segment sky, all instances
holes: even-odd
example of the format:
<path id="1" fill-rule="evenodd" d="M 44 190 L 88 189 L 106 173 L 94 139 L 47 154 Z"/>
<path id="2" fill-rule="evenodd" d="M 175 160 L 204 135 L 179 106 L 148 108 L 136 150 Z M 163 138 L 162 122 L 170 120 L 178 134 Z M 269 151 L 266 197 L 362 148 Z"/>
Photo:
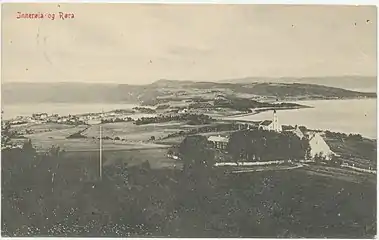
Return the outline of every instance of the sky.
<path id="1" fill-rule="evenodd" d="M 135 84 L 146 84 L 161 79 L 207 81 L 249 77 L 282 77 L 335 76 L 352 75 L 377 76 L 377 14 L 375 6 L 330 6 L 260 5 L 202 5 L 92 4 L 24 3 L 14 4 L 2 5 L 2 82 L 105 82 Z M 18 13 L 55 13 L 55 19 L 17 19 Z M 58 17 L 59 12 L 73 13 L 75 18 L 62 20 Z"/>

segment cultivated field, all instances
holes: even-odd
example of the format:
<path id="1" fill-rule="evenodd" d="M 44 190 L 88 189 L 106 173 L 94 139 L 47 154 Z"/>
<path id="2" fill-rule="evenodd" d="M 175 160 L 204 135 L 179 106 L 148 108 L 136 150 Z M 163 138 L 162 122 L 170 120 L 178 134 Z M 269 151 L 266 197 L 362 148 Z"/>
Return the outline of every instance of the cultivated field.
<path id="1" fill-rule="evenodd" d="M 66 151 L 99 151 L 100 142 L 99 137 L 99 125 L 87 126 L 75 126 L 60 124 L 35 124 L 30 126 L 23 126 L 24 129 L 18 128 L 20 130 L 30 129 L 35 132 L 32 134 L 24 134 L 25 137 L 31 139 L 34 146 L 39 150 L 44 150 L 48 149 L 52 146 L 58 146 Z M 135 149 L 166 148 L 166 145 L 155 144 L 149 141 L 152 136 L 158 137 L 167 135 L 180 129 L 180 124 L 154 124 L 137 126 L 131 123 L 111 123 L 109 124 L 103 124 L 102 137 L 109 137 L 113 139 L 118 136 L 121 139 L 125 139 L 128 141 L 114 140 L 103 140 L 102 147 L 105 150 L 124 150 Z M 82 134 L 88 138 L 72 139 L 66 139 L 70 135 L 86 129 L 89 128 Z"/>
<path id="2" fill-rule="evenodd" d="M 150 149 L 139 149 L 119 150 L 115 151 L 110 150 L 106 150 L 102 152 L 103 165 L 104 167 L 112 165 L 116 165 L 126 163 L 130 166 L 138 165 L 146 161 L 148 161 L 152 169 L 169 168 L 174 169 L 181 168 L 183 164 L 179 161 L 167 157 L 167 148 L 152 148 Z M 93 164 L 98 165 L 99 163 L 99 151 L 72 151 L 64 153 L 64 157 L 68 159 L 78 159 L 89 160 L 93 161 Z"/>
<path id="3" fill-rule="evenodd" d="M 129 122 L 123 123 L 113 123 L 101 124 L 102 128 L 102 137 L 108 137 L 112 139 L 103 139 L 102 143 L 103 157 L 105 165 L 114 164 L 120 162 L 126 162 L 132 165 L 140 163 L 148 160 L 152 168 L 176 168 L 178 163 L 174 160 L 167 158 L 167 150 L 172 144 L 168 142 L 160 142 L 157 140 L 170 134 L 176 132 L 188 130 L 200 126 L 192 126 L 179 122 L 175 122 L 141 125 L 136 125 Z M 75 126 L 60 124 L 36 124 L 32 125 L 19 127 L 18 130 L 33 130 L 34 134 L 24 134 L 25 138 L 30 138 L 35 148 L 40 151 L 45 151 L 54 146 L 58 146 L 65 151 L 67 157 L 74 157 L 75 159 L 92 160 L 96 163 L 99 159 L 100 141 L 100 129 L 99 125 L 87 126 Z M 82 130 L 86 130 L 82 134 L 87 138 L 69 139 L 67 137 Z M 157 141 L 150 141 L 153 135 Z M 115 140 L 116 137 L 121 140 Z"/>
<path id="4" fill-rule="evenodd" d="M 14 125 L 12 126 L 12 130 L 14 130 L 18 132 L 25 132 L 25 130 L 30 130 L 36 133 L 51 131 L 63 130 L 73 128 L 77 128 L 76 126 L 64 124 L 52 123 L 42 123 L 44 124 L 36 123 L 27 123 L 29 124 Z"/>
<path id="5" fill-rule="evenodd" d="M 149 141 L 153 136 L 155 139 L 159 139 L 173 133 L 198 127 L 200 126 L 195 126 L 185 125 L 184 123 L 178 122 L 159 123 L 140 125 L 136 125 L 127 121 L 126 123 L 114 123 L 102 124 L 102 133 L 103 137 L 109 137 L 113 138 L 118 137 L 121 139 L 125 139 L 129 142 L 144 142 Z M 93 125 L 82 134 L 90 138 L 98 138 L 100 133 L 100 129 L 98 125 Z"/>

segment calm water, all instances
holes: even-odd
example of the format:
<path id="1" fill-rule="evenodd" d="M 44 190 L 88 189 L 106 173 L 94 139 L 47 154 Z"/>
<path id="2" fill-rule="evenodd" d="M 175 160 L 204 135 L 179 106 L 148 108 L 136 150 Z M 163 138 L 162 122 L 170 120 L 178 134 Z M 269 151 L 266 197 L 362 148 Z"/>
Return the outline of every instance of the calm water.
<path id="1" fill-rule="evenodd" d="M 360 100 L 329 100 L 307 101 L 297 102 L 314 108 L 291 110 L 286 110 L 278 111 L 277 115 L 281 124 L 296 125 L 303 125 L 311 129 L 326 129 L 337 132 L 354 133 L 358 133 L 369 138 L 376 138 L 377 134 L 376 119 L 377 119 L 376 110 L 376 99 L 364 99 Z M 245 120 L 259 120 L 272 119 L 272 112 L 264 112 L 259 114 L 228 118 L 228 119 Z"/>
<path id="2" fill-rule="evenodd" d="M 71 114 L 94 113 L 104 111 L 109 111 L 119 109 L 131 109 L 137 106 L 136 104 L 68 104 L 62 103 L 64 104 L 58 103 L 43 103 L 39 104 L 33 104 L 11 105 L 3 105 L 2 110 L 4 111 L 3 115 L 4 119 L 8 119 L 13 118 L 17 116 L 29 116 L 34 113 L 43 112 L 50 114 L 68 115 Z"/>

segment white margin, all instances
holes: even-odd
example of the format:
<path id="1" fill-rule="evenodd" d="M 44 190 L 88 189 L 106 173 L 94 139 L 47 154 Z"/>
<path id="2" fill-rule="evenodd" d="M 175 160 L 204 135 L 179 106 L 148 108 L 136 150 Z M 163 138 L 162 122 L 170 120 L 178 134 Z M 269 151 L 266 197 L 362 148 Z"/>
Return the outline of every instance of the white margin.
<path id="1" fill-rule="evenodd" d="M 101 0 L 34 0 L 0 0 L 0 6 L 2 10 L 2 3 L 51 3 L 55 2 L 66 3 L 119 3 L 164 4 L 285 4 L 308 5 L 353 5 L 357 6 L 368 5 L 373 5 L 377 6 L 377 17 L 376 21 L 378 22 L 378 12 L 379 0 L 305 0 L 294 0 L 290 1 L 280 0 L 213 0 L 215 1 L 207 0 L 194 0 L 190 1 L 170 0 L 161 1 L 163 0 L 149 1 L 143 0 L 139 1 L 111 0 L 107 1 Z M 378 77 L 378 68 L 379 70 L 378 57 L 379 53 L 378 48 L 379 44 L 378 37 L 379 27 L 377 23 L 377 93 L 379 92 Z M 377 101 L 377 136 L 379 136 L 378 105 Z M 378 186 L 379 178 L 377 173 L 377 203 L 379 198 Z M 2 73 L 1 69 L 2 57 L 0 57 L 0 74 L 1 78 L 0 80 L 2 83 Z M 91 239 L 89 238 L 63 238 L 65 239 Z M 23 238 L 6 238 L 0 237 L 2 239 L 25 239 Z M 156 238 L 133 238 L 136 239 L 143 239 L 150 240 Z M 0 37 L 0 55 L 1 53 L 2 40 Z M 62 238 L 52 237 L 47 238 L 60 240 Z M 378 203 L 377 206 L 377 220 L 379 215 Z M 105 239 L 123 239 L 121 238 L 102 238 Z M 32 237 L 28 239 L 46 239 L 44 238 L 34 238 Z M 377 150 L 377 160 L 378 162 L 379 154 Z M 378 220 L 377 223 L 377 232 L 379 228 Z M 0 34 L 1 32 L 2 22 L 0 24 Z M 0 85 L 0 97 L 1 99 L 1 83 Z M 194 238 L 182 238 L 185 239 L 191 240 Z M 262 238 L 265 240 L 270 240 L 270 238 Z M 0 10 L 0 22 L 2 16 Z M 237 239 L 235 238 L 224 238 L 227 239 Z M 158 238 L 161 239 L 170 239 L 168 238 Z M 199 239 L 208 239 L 206 238 L 196 238 Z M 279 237 L 272 240 L 280 239 Z M 1 153 L 0 155 L 0 163 L 1 161 Z M 1 170 L 0 172 L 0 180 L 1 178 Z M 1 205 L 1 197 L 0 199 L 0 207 Z M 377 235 L 374 239 L 378 239 Z M 0 107 L 2 101 L 0 100 Z M 259 238 L 252 238 L 255 239 L 261 239 Z M 1 206 L 0 208 L 0 214 L 1 212 Z M 252 239 L 250 238 L 244 238 L 247 239 Z"/>

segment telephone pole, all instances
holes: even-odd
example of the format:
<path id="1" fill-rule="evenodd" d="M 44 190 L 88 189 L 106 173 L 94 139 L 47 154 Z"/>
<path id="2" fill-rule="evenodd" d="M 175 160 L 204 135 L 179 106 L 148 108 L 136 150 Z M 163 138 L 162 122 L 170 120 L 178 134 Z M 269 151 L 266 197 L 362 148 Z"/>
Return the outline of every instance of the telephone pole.
<path id="1" fill-rule="evenodd" d="M 99 151 L 100 149 L 99 155 L 100 153 L 99 158 L 99 172 L 100 180 L 102 180 L 102 127 L 100 124 L 100 144 Z"/>

